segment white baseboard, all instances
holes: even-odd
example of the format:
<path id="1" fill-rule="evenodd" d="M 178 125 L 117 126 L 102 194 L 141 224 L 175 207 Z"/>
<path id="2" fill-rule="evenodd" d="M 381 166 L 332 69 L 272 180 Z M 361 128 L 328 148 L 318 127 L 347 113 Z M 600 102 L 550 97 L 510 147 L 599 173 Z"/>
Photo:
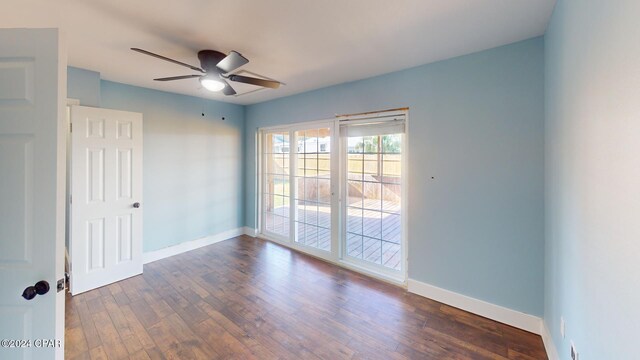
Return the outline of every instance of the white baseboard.
<path id="1" fill-rule="evenodd" d="M 157 250 L 143 253 L 143 263 L 145 264 L 182 253 L 196 249 L 239 236 L 245 233 L 244 228 L 237 228 L 228 231 L 185 242 Z"/>
<path id="2" fill-rule="evenodd" d="M 552 337 L 549 330 L 546 325 L 545 321 L 541 321 L 540 332 L 545 348 L 547 355 L 549 360 L 560 360 L 559 354 L 555 345 Z"/>
<path id="3" fill-rule="evenodd" d="M 466 311 L 518 328 L 540 335 L 542 320 L 538 317 L 507 308 L 470 297 L 415 280 L 409 278 L 408 283 L 408 291 Z"/>
<path id="4" fill-rule="evenodd" d="M 244 230 L 244 234 L 248 236 L 255 237 L 257 236 L 257 230 L 253 228 L 245 226 L 243 229 Z"/>

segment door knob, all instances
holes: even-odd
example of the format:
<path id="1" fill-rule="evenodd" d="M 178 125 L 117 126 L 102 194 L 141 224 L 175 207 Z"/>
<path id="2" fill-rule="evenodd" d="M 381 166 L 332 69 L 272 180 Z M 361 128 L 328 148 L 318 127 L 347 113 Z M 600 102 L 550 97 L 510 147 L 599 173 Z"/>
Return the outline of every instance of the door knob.
<path id="1" fill-rule="evenodd" d="M 42 280 L 42 281 L 37 282 L 34 286 L 30 286 L 25 289 L 22 294 L 22 297 L 26 299 L 27 300 L 31 300 L 37 296 L 35 295 L 43 295 L 47 293 L 50 289 L 50 287 L 47 281 Z"/>
<path id="2" fill-rule="evenodd" d="M 133 205 L 134 208 L 139 208 L 140 207 L 140 203 L 139 202 L 135 202 Z"/>
<path id="3" fill-rule="evenodd" d="M 27 300 L 32 300 L 37 294 L 35 287 L 31 286 L 29 286 L 23 291 L 22 296 L 24 298 Z"/>
<path id="4" fill-rule="evenodd" d="M 35 287 L 36 293 L 39 295 L 43 295 L 47 293 L 50 289 L 49 283 L 46 281 L 42 280 L 42 281 L 37 282 L 34 287 Z"/>

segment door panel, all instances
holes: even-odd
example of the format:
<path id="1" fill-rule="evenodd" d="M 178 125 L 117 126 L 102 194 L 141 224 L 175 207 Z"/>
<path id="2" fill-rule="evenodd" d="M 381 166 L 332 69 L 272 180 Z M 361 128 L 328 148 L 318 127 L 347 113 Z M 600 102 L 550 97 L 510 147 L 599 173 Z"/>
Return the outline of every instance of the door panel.
<path id="1" fill-rule="evenodd" d="M 88 251 L 89 256 L 88 271 L 92 271 L 102 269 L 104 268 L 104 248 L 105 226 L 104 228 L 105 218 L 95 219 L 87 221 L 87 242 L 89 246 Z"/>
<path id="2" fill-rule="evenodd" d="M 132 214 L 128 214 L 124 215 L 117 216 L 117 237 L 116 242 L 118 246 L 118 250 L 117 252 L 118 256 L 117 261 L 119 263 L 131 260 L 132 258 L 133 241 L 132 220 Z"/>
<path id="3" fill-rule="evenodd" d="M 296 145 L 293 150 L 296 164 L 294 174 L 295 187 L 294 191 L 295 205 L 295 234 L 294 241 L 302 245 L 329 252 L 332 248 L 331 225 L 332 207 L 331 172 L 331 127 L 320 126 L 316 128 L 294 131 Z"/>
<path id="4" fill-rule="evenodd" d="M 87 188 L 87 201 L 91 203 L 100 202 L 104 202 L 105 198 L 104 171 L 104 158 L 105 148 L 99 149 L 87 149 L 87 175 L 86 175 L 88 187 Z"/>
<path id="5" fill-rule="evenodd" d="M 262 217 L 263 231 L 284 239 L 288 239 L 290 232 L 290 182 L 289 165 L 290 159 L 289 155 L 290 149 L 288 132 L 276 131 L 265 133 L 263 137 L 263 172 L 262 176 L 263 180 Z"/>
<path id="6" fill-rule="evenodd" d="M 76 294 L 142 273 L 142 206 L 137 207 L 133 204 L 142 204 L 142 114 L 105 109 L 71 106 L 71 120 L 73 125 L 72 140 L 72 163 L 71 252 L 72 270 L 71 293 Z"/>
<path id="7" fill-rule="evenodd" d="M 63 357 L 64 305 L 64 291 L 56 292 L 56 281 L 64 276 L 64 179 L 65 169 L 64 114 L 66 62 L 60 50 L 58 31 L 54 29 L 0 29 L 0 285 L 0 339 L 31 341 L 31 347 L 0 348 L 0 359 L 50 359 Z M 41 280 L 48 281 L 51 290 L 28 301 L 20 295 L 25 289 Z M 33 342 L 37 339 L 57 340 L 52 348 L 36 348 Z"/>
<path id="8" fill-rule="evenodd" d="M 345 227 L 344 236 L 346 241 L 345 250 L 345 260 L 359 260 L 359 265 L 372 266 L 393 271 L 400 271 L 402 266 L 402 224 L 400 211 L 401 207 L 401 162 L 402 134 L 384 133 L 375 134 L 376 128 L 367 129 L 363 126 L 357 131 L 368 136 L 346 136 L 344 143 L 347 144 L 344 157 L 347 178 L 343 180 L 345 197 L 344 206 Z"/>
<path id="9" fill-rule="evenodd" d="M 5 135 L 0 137 L 0 173 L 2 173 L 2 186 L 0 186 L 0 197 L 2 201 L 0 217 L 4 220 L 0 229 L 0 239 L 18 239 L 22 241 L 0 241 L 0 262 L 13 263 L 30 264 L 32 260 L 33 237 L 29 229 L 33 228 L 33 146 L 34 138 L 30 136 L 22 136 L 18 135 L 12 136 Z"/>
<path id="10" fill-rule="evenodd" d="M 119 120 L 116 122 L 117 126 L 117 133 L 116 135 L 117 139 L 124 139 L 131 140 L 132 138 L 132 122 L 130 121 L 123 121 Z"/>
<path id="11" fill-rule="evenodd" d="M 118 200 L 128 199 L 132 199 L 132 183 L 133 179 L 132 174 L 132 149 L 118 149 L 117 154 L 117 161 L 116 168 L 117 172 L 116 176 L 117 180 L 117 192 L 116 190 Z"/>

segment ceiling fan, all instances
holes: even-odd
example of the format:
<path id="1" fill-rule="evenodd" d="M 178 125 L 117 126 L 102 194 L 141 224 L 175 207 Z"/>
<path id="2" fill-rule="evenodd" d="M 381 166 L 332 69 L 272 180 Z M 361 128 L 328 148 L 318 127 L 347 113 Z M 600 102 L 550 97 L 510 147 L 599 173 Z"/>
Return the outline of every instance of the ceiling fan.
<path id="1" fill-rule="evenodd" d="M 200 72 L 201 74 L 186 75 L 160 78 L 153 79 L 156 81 L 169 81 L 185 79 L 198 78 L 203 87 L 211 91 L 221 91 L 226 95 L 234 95 L 237 93 L 226 80 L 243 83 L 274 89 L 280 87 L 280 82 L 276 81 L 245 76 L 241 75 L 229 74 L 232 71 L 248 63 L 250 61 L 236 51 L 231 51 L 228 55 L 214 50 L 202 50 L 198 52 L 198 58 L 200 61 L 200 68 L 160 55 L 138 48 L 131 48 L 131 50 L 189 68 L 194 71 Z"/>

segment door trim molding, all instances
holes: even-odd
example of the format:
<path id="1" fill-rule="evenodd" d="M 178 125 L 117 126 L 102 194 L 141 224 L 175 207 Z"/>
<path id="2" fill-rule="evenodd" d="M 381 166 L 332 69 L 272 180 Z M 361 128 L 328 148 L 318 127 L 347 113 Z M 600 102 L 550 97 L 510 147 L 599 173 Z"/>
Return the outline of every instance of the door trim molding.
<path id="1" fill-rule="evenodd" d="M 186 241 L 181 243 L 156 250 L 147 252 L 143 252 L 143 264 L 145 264 L 166 258 L 203 247 L 227 240 L 245 234 L 245 229 L 241 227 L 219 233 L 192 240 Z"/>
<path id="2" fill-rule="evenodd" d="M 524 313 L 474 298 L 412 279 L 408 279 L 408 291 L 415 294 L 467 311 L 532 333 L 539 335 L 541 334 L 542 319 L 536 316 Z"/>

